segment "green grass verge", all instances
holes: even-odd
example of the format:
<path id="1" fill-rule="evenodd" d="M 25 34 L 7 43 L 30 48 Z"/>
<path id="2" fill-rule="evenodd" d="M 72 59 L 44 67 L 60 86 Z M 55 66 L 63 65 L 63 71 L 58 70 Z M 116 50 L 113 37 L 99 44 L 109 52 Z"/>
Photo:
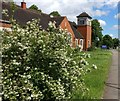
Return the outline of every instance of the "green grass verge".
<path id="1" fill-rule="evenodd" d="M 86 59 L 89 63 L 91 65 L 89 65 L 91 69 L 92 64 L 95 64 L 98 68 L 97 70 L 93 69 L 92 69 L 90 73 L 87 74 L 84 78 L 85 84 L 88 89 L 89 87 L 89 95 L 85 95 L 84 98 L 85 99 L 101 99 L 101 98 L 103 94 L 105 85 L 104 83 L 106 80 L 108 75 L 110 64 L 111 66 L 111 58 L 112 54 L 109 50 L 105 50 L 97 49 L 98 50 L 88 52 L 86 52 L 91 54 L 91 58 Z M 79 87 L 74 93 L 73 98 L 76 99 L 81 99 L 80 91 Z"/>

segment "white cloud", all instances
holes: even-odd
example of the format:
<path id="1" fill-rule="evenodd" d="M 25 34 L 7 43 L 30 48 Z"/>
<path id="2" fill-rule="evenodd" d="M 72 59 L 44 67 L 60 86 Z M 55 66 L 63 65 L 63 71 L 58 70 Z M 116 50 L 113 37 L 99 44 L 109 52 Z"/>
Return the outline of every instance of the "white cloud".
<path id="1" fill-rule="evenodd" d="M 103 35 L 108 35 L 112 37 L 113 38 L 118 38 L 118 34 L 116 33 L 103 33 Z"/>
<path id="2" fill-rule="evenodd" d="M 100 24 L 101 27 L 105 26 L 106 24 L 107 23 L 103 20 L 98 20 Z"/>
<path id="3" fill-rule="evenodd" d="M 113 34 L 108 34 L 113 38 L 118 38 L 118 34 L 112 33 Z"/>
<path id="4" fill-rule="evenodd" d="M 119 0 L 108 0 L 106 3 L 106 5 L 113 7 L 117 7 Z"/>
<path id="5" fill-rule="evenodd" d="M 48 14 L 53 11 L 57 11 L 63 16 L 67 16 L 69 20 L 74 21 L 76 21 L 76 15 L 77 17 L 80 13 L 85 11 L 86 12 L 91 16 L 93 17 L 96 16 L 105 16 L 110 12 L 107 10 L 104 11 L 100 9 L 102 7 L 106 5 L 110 5 L 112 3 L 115 3 L 111 1 L 113 0 L 25 0 L 23 1 L 27 2 L 27 7 L 31 6 L 32 4 L 36 4 L 39 8 L 40 9 L 44 12 Z M 20 2 L 23 0 L 14 0 L 18 5 L 18 1 L 20 6 Z M 106 3 L 110 1 L 111 3 Z M 115 0 L 116 3 L 117 0 Z"/>
<path id="6" fill-rule="evenodd" d="M 120 25 L 113 25 L 112 29 L 118 29 L 116 30 L 120 29 Z"/>
<path id="7" fill-rule="evenodd" d="M 120 13 L 119 13 L 115 15 L 114 18 L 119 19 L 120 19 Z"/>
<path id="8" fill-rule="evenodd" d="M 104 6 L 105 5 L 113 7 L 116 7 L 119 1 L 120 0 L 73 0 L 75 1 L 71 0 L 24 0 L 26 2 L 36 3 L 34 2 L 40 3 L 38 2 L 49 4 L 54 4 L 54 2 L 57 2 L 68 5 L 72 5 L 70 6 L 77 4 L 81 5 L 83 3 L 89 3 L 87 4 L 92 3 L 93 3 L 95 7 L 99 8 Z M 16 2 L 21 2 L 22 0 L 12 0 Z M 55 6 L 53 5 L 48 5 L 51 6 Z"/>
<path id="9" fill-rule="evenodd" d="M 92 13 L 94 13 L 94 16 L 98 16 L 107 15 L 108 14 L 108 10 L 107 12 L 105 11 L 100 10 L 96 10 Z"/>
<path id="10" fill-rule="evenodd" d="M 113 34 L 108 34 L 112 37 L 113 37 Z"/>

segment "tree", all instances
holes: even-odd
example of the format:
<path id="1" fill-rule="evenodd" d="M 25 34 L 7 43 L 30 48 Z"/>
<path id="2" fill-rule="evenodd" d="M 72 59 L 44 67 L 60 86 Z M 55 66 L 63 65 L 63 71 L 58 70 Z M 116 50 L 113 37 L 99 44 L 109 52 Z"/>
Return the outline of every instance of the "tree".
<path id="1" fill-rule="evenodd" d="M 106 35 L 103 37 L 103 41 L 102 44 L 107 46 L 108 49 L 113 47 L 113 41 L 111 36 L 110 35 Z"/>
<path id="2" fill-rule="evenodd" d="M 38 8 L 34 3 L 33 5 L 29 7 L 29 9 L 38 10 Z"/>
<path id="3" fill-rule="evenodd" d="M 100 24 L 97 19 L 93 19 L 95 20 L 92 20 L 92 42 L 93 42 L 95 46 L 99 47 L 101 45 L 102 41 L 102 35 L 103 37 L 102 33 L 102 29 L 103 30 L 101 26 L 100 25 Z"/>
<path id="4" fill-rule="evenodd" d="M 120 40 L 118 38 L 114 38 L 113 41 L 113 48 L 115 48 L 115 49 L 119 46 Z"/>
<path id="5" fill-rule="evenodd" d="M 50 13 L 50 15 L 55 16 L 61 16 L 58 11 L 54 11 Z"/>
<path id="6" fill-rule="evenodd" d="M 43 12 L 39 9 L 38 8 L 35 4 L 32 5 L 28 8 L 34 10 L 41 12 Z"/>

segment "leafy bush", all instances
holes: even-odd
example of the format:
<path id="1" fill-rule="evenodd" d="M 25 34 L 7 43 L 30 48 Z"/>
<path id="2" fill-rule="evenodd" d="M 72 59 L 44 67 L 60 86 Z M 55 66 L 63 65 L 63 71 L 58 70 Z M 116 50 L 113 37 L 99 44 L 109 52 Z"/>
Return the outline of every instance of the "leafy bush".
<path id="1" fill-rule="evenodd" d="M 87 49 L 89 51 L 97 50 L 95 49 L 98 47 L 96 47 L 94 42 L 92 42 L 92 46 Z"/>
<path id="2" fill-rule="evenodd" d="M 81 88 L 82 94 L 84 95 L 86 90 L 85 89 L 84 83 L 82 79 L 82 75 L 86 74 L 86 70 L 85 66 L 87 62 L 80 56 L 76 56 L 76 53 L 80 52 L 73 49 L 68 45 L 69 41 L 68 39 L 67 41 L 67 36 L 66 32 L 61 29 L 55 28 L 55 26 L 53 23 L 49 23 L 49 26 L 48 31 L 44 31 L 39 27 L 38 20 L 33 20 L 32 22 L 28 22 L 26 26 L 23 28 L 14 22 L 13 23 L 12 28 L 12 32 L 5 31 L 2 33 L 3 41 L 2 52 L 2 56 L 3 82 L 4 92 L 3 99 L 9 101 L 18 100 L 22 101 L 37 100 L 50 100 L 63 99 L 67 99 L 71 97 L 71 94 L 75 89 L 77 87 Z M 74 59 L 76 59 L 75 57 L 80 60 L 79 62 Z"/>
<path id="3" fill-rule="evenodd" d="M 95 50 L 95 47 L 92 47 L 92 46 L 88 48 L 87 51 L 91 51 Z"/>

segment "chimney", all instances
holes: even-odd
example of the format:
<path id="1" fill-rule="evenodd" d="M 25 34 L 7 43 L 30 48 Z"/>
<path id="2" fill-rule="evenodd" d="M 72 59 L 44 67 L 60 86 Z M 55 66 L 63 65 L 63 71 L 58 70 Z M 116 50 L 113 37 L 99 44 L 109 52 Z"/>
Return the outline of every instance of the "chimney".
<path id="1" fill-rule="evenodd" d="M 21 1 L 21 8 L 26 9 L 26 2 L 24 2 L 24 0 L 23 1 L 22 3 Z"/>

